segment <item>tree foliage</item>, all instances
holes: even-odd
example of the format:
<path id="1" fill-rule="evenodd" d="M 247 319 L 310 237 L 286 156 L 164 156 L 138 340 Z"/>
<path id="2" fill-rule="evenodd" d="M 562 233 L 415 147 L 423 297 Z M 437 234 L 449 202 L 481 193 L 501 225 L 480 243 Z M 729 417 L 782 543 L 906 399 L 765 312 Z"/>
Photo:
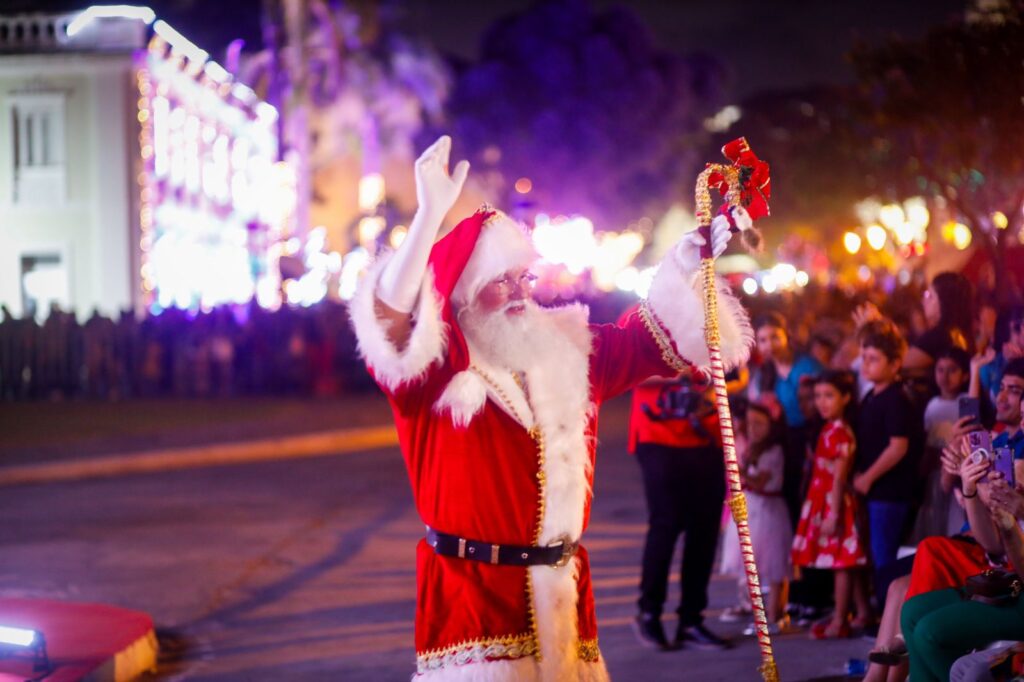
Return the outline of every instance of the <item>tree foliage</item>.
<path id="1" fill-rule="evenodd" d="M 1024 98 L 1024 27 L 1020 3 L 988 3 L 990 10 L 976 9 L 964 21 L 932 29 L 922 41 L 893 40 L 876 47 L 860 46 L 851 54 L 862 97 L 862 114 L 872 127 L 872 135 L 860 146 L 878 192 L 898 195 L 921 194 L 946 199 L 972 230 L 975 239 L 994 254 L 1000 253 L 1008 235 L 1016 235 L 1022 226 L 1024 203 Z M 992 213 L 1002 211 L 1011 220 L 1007 230 L 994 229 Z"/>
<path id="2" fill-rule="evenodd" d="M 772 166 L 772 222 L 766 224 L 766 237 L 770 245 L 775 237 L 797 231 L 804 227 L 826 233 L 818 236 L 804 235 L 813 241 L 828 242 L 837 240 L 842 231 L 855 222 L 854 204 L 866 195 L 863 169 L 853 151 L 858 143 L 859 121 L 855 118 L 848 91 L 838 87 L 822 87 L 796 91 L 768 92 L 748 98 L 741 104 L 742 118 L 727 131 L 714 137 L 707 161 L 721 160 L 717 148 L 740 134 L 746 137 L 754 151 Z"/>
<path id="3" fill-rule="evenodd" d="M 502 19 L 485 34 L 480 60 L 460 73 L 448 104 L 449 124 L 456 143 L 473 162 L 476 176 L 490 182 L 509 199 L 515 179 L 526 176 L 532 183 L 531 199 L 546 211 L 588 215 L 599 228 L 617 229 L 644 215 L 656 216 L 675 200 L 691 196 L 697 137 L 703 133 L 702 122 L 719 103 L 722 77 L 719 65 L 709 57 L 683 57 L 656 48 L 646 27 L 627 9 L 595 12 L 585 0 L 560 0 L 535 4 L 524 12 Z"/>
<path id="4" fill-rule="evenodd" d="M 285 105 L 286 119 L 290 108 L 307 107 L 315 140 L 314 165 L 331 162 L 340 155 L 356 153 L 375 157 L 367 166 L 376 170 L 381 151 L 412 157 L 414 138 L 427 120 L 439 119 L 450 87 L 448 69 L 438 54 L 428 45 L 395 31 L 390 19 L 364 7 L 362 13 L 345 4 L 321 0 L 306 0 L 300 54 L 295 35 L 287 35 L 286 0 L 266 0 L 264 16 L 265 50 L 249 59 L 244 78 L 276 103 Z"/>

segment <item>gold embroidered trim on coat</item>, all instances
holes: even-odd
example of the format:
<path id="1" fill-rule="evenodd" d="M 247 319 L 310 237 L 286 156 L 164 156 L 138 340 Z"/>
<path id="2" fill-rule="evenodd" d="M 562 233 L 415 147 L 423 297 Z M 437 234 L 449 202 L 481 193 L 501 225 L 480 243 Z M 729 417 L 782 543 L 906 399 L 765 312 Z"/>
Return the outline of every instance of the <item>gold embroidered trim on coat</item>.
<path id="1" fill-rule="evenodd" d="M 688 363 L 679 356 L 673 348 L 671 340 L 646 301 L 639 305 L 638 312 L 645 327 L 660 349 L 663 361 L 671 368 L 681 372 L 688 368 Z"/>
<path id="2" fill-rule="evenodd" d="M 433 650 L 417 655 L 417 673 L 421 674 L 451 666 L 482 662 L 494 659 L 515 659 L 535 655 L 538 651 L 536 639 L 532 632 L 493 638 L 484 638 L 466 641 L 447 647 Z"/>
<path id="3" fill-rule="evenodd" d="M 538 482 L 538 513 L 535 530 L 533 544 L 539 547 L 545 513 L 546 503 L 545 499 L 546 491 L 545 455 L 545 446 L 543 433 L 538 422 L 530 433 L 537 446 L 538 471 L 536 475 Z M 527 573 L 527 594 L 530 630 L 537 645 L 535 656 L 538 661 L 542 660 L 539 644 L 538 636 L 534 594 L 529 567 Z"/>
<path id="4" fill-rule="evenodd" d="M 539 489 L 538 512 L 533 544 L 539 545 L 545 509 L 545 489 L 546 477 L 544 471 L 545 455 L 543 435 L 537 422 L 527 431 L 537 445 L 538 471 L 537 476 Z M 537 619 L 534 604 L 534 594 L 530 572 L 528 568 L 525 572 L 526 580 L 525 586 L 528 612 L 528 625 L 533 644 L 531 652 L 539 661 L 541 657 L 537 633 Z M 471 369 L 491 387 L 512 416 L 521 424 L 525 425 L 525 421 L 515 408 L 505 391 L 485 372 L 475 365 L 471 365 Z M 529 396 L 529 391 L 523 379 L 513 372 L 511 377 L 523 392 L 528 406 L 533 411 Z"/>
<path id="5" fill-rule="evenodd" d="M 597 639 L 577 640 L 577 654 L 579 659 L 584 662 L 593 663 L 599 661 L 600 653 Z"/>
<path id="6" fill-rule="evenodd" d="M 543 434 L 538 426 L 536 429 L 531 431 L 531 435 L 534 439 L 537 445 L 538 471 L 536 475 L 538 482 L 539 497 L 538 502 L 538 516 L 534 536 L 533 543 L 536 547 L 540 545 L 543 522 L 545 515 L 546 502 L 545 497 L 546 488 L 545 457 L 545 450 Z"/>
<path id="7" fill-rule="evenodd" d="M 538 661 L 541 660 L 541 656 L 537 631 L 537 621 L 536 612 L 534 606 L 534 593 L 531 573 L 529 568 L 525 571 L 526 581 L 526 594 L 528 614 L 528 622 L 529 634 L 533 645 L 533 649 L 532 653 Z"/>

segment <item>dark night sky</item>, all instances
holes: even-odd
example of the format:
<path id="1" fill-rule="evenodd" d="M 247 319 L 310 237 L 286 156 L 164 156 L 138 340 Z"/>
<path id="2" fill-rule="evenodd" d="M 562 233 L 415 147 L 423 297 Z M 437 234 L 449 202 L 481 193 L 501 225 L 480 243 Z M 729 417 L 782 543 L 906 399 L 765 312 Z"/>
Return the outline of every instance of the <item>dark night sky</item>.
<path id="1" fill-rule="evenodd" d="M 908 37 L 919 36 L 930 26 L 960 15 L 967 0 L 866 0 L 831 2 L 800 0 L 769 2 L 762 0 L 634 0 L 630 1 L 592 0 L 597 9 L 620 3 L 634 9 L 652 29 L 658 45 L 682 52 L 703 51 L 716 55 L 732 69 L 734 93 L 740 98 L 763 90 L 797 88 L 817 84 L 845 82 L 851 76 L 842 58 L 857 34 L 870 40 L 895 33 Z M 400 10 L 400 26 L 407 32 L 422 35 L 443 51 L 468 59 L 476 57 L 483 32 L 495 19 L 529 6 L 534 0 L 408 0 L 392 3 Z M 251 47 L 259 45 L 259 0 L 153 0 L 148 3 L 162 17 L 203 48 L 217 56 L 230 39 L 243 36 Z M 0 0 L 0 12 L 9 13 L 79 9 L 91 4 L 86 0 Z"/>
<path id="2" fill-rule="evenodd" d="M 658 45 L 681 52 L 704 51 L 719 57 L 733 71 L 735 92 L 740 97 L 764 90 L 796 88 L 815 84 L 844 82 L 852 76 L 842 57 L 858 35 L 872 40 L 895 33 L 908 37 L 922 36 L 928 27 L 961 16 L 966 0 L 868 0 L 829 2 L 798 0 L 767 2 L 763 0 L 635 0 L 631 1 L 593 0 L 596 9 L 620 4 L 632 8 L 651 27 Z M 418 29 L 444 50 L 469 58 L 476 57 L 483 32 L 496 17 L 528 7 L 533 0 L 503 0 L 483 3 L 476 0 L 410 0 L 407 4 L 407 27 Z"/>

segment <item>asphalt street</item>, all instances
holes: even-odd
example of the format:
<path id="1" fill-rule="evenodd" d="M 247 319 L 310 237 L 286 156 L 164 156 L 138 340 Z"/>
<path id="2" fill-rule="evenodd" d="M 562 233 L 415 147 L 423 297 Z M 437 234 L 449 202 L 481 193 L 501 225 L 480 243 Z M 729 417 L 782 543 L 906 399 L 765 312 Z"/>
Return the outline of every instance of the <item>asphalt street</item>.
<path id="1" fill-rule="evenodd" d="M 150 613 L 157 624 L 162 650 L 158 680 L 407 680 L 414 667 L 412 620 L 415 596 L 414 545 L 424 529 L 413 508 L 401 458 L 394 446 L 311 458 L 256 461 L 0 488 L 0 595 L 104 602 Z M 645 516 L 639 473 L 625 449 L 625 402 L 610 404 L 603 414 L 592 523 L 584 539 L 592 558 L 602 651 L 614 680 L 757 680 L 757 642 L 740 634 L 744 624 L 720 624 L 716 617 L 736 593 L 733 579 L 715 577 L 708 626 L 734 638 L 735 648 L 726 653 L 691 650 L 658 654 L 637 645 L 629 626 L 635 609 Z M 812 642 L 802 633 L 775 638 L 776 657 L 783 680 L 818 680 L 841 676 L 846 659 L 865 656 L 869 643 L 859 640 Z M 679 599 L 675 583 L 669 600 Z"/>

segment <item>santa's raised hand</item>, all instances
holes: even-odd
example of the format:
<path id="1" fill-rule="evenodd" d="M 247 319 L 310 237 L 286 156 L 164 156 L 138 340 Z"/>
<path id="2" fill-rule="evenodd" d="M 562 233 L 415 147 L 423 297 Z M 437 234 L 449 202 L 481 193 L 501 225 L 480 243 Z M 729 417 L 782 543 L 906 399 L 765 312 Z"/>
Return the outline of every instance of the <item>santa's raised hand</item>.
<path id="1" fill-rule="evenodd" d="M 404 241 L 382 272 L 376 293 L 377 300 L 399 315 L 394 316 L 392 328 L 394 340 L 403 342 L 410 328 L 409 316 L 417 300 L 425 274 L 430 250 L 435 240 L 442 236 L 441 227 L 445 217 L 459 196 L 468 175 L 469 163 L 462 160 L 449 175 L 448 166 L 452 142 L 450 136 L 443 136 L 426 149 L 415 163 L 415 173 L 418 207 Z"/>
<path id="2" fill-rule="evenodd" d="M 435 220 L 439 223 L 452 207 L 459 196 L 467 178 L 469 169 L 469 162 L 465 160 L 459 162 L 450 175 L 448 170 L 452 141 L 446 134 L 425 150 L 415 163 L 415 172 L 418 209 L 424 216 Z"/>

